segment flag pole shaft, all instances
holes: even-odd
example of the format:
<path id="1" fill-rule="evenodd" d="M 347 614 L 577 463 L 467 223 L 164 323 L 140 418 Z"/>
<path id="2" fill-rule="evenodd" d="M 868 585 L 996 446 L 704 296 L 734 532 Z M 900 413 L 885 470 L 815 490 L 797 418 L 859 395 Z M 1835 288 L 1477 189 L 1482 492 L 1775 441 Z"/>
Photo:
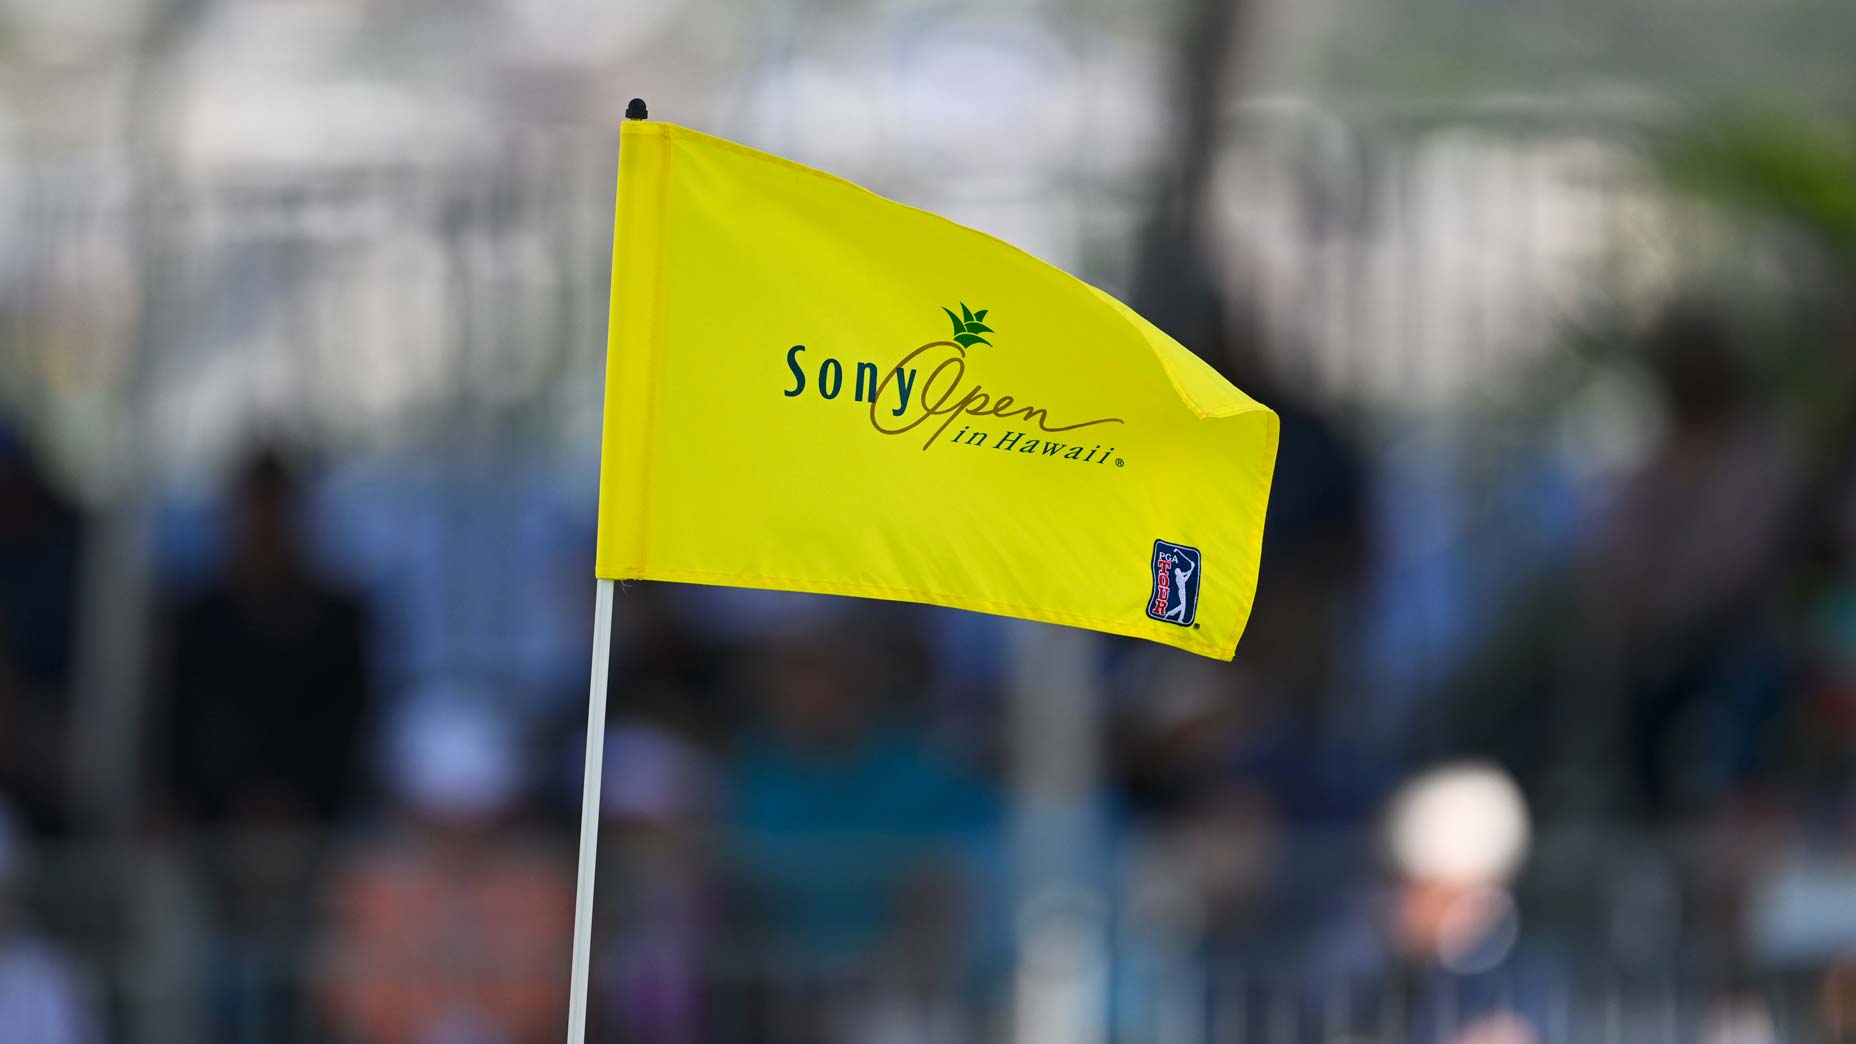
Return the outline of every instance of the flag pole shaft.
<path id="1" fill-rule="evenodd" d="M 612 619 L 615 581 L 600 577 L 596 581 L 596 600 L 592 654 L 570 975 L 570 992 L 567 1044 L 584 1044 L 588 1002 L 593 910 L 595 891 L 600 821 Z M 647 107 L 643 99 L 632 98 L 624 114 L 627 121 L 648 119 Z"/>
<path id="2" fill-rule="evenodd" d="M 588 995 L 593 907 L 599 833 L 608 675 L 614 581 L 600 578 L 597 585 L 582 802 L 571 967 L 570 999 L 567 1044 L 584 1044 Z"/>

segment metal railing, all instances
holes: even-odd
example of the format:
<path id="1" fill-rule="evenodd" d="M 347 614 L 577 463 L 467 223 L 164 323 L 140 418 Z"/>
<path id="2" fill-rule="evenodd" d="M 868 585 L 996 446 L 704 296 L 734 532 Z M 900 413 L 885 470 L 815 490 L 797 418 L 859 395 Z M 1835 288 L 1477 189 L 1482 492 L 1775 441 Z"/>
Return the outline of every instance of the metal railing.
<path id="1" fill-rule="evenodd" d="M 1674 839 L 1619 843 L 1613 867 L 1557 882 L 1542 869 L 1559 843 L 1551 834 L 1517 896 L 1519 920 L 1490 954 L 1421 961 L 1398 956 L 1379 917 L 1385 889 L 1356 859 L 1338 876 L 1335 864 L 1368 848 L 1363 837 L 1342 833 L 1290 837 L 1252 917 L 1233 920 L 1177 915 L 1200 904 L 1184 865 L 1160 861 L 1175 901 L 1156 905 L 1126 869 L 1102 888 L 1115 925 L 1096 1002 L 1113 1041 L 1177 1044 L 1445 1044 L 1505 1013 L 1529 1023 L 1541 1044 L 1709 1044 L 1716 1041 L 1829 1042 L 1850 1012 L 1834 959 L 1761 964 L 1697 918 L 1669 933 L 1655 953 L 1634 952 L 1610 922 L 1643 901 L 1642 873 L 1657 862 L 1680 869 L 1678 906 L 1726 901 L 1682 884 L 1716 874 Z M 364 977 L 391 995 L 396 977 L 467 1000 L 512 977 L 565 998 L 565 936 L 554 959 L 512 960 L 475 925 L 421 926 L 422 939 L 454 938 L 456 946 L 383 970 L 344 963 L 332 895 L 349 843 L 322 835 L 182 836 L 126 849 L 78 846 L 41 852 L 27 913 L 97 983 L 118 1042 L 138 1044 L 215 1040 L 275 1044 L 332 1039 L 331 983 Z M 593 1029 L 602 1040 L 984 1041 L 1009 1037 L 1014 1003 L 1040 973 L 1040 961 L 1016 962 L 980 908 L 958 909 L 934 945 L 869 942 L 843 950 L 770 933 L 741 888 L 757 871 L 734 846 L 721 845 L 712 862 L 688 864 L 712 891 L 698 907 L 659 910 L 637 900 L 621 875 L 603 885 L 604 917 L 595 950 Z M 785 838 L 788 854 L 816 853 L 818 874 L 898 858 L 887 839 Z M 266 866 L 274 892 L 255 904 L 249 895 L 267 875 L 215 871 L 228 859 Z M 604 865 L 623 867 L 629 850 L 609 837 Z M 486 840 L 483 852 L 493 858 L 512 843 Z M 565 851 L 565 830 L 540 837 Z"/>

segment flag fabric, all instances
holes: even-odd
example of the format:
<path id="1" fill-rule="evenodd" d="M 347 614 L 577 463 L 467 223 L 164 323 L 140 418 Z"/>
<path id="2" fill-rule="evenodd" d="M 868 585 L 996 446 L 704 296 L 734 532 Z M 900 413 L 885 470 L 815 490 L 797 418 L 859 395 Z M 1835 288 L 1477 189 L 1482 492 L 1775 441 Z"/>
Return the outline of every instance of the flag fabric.
<path id="1" fill-rule="evenodd" d="M 597 576 L 823 593 L 930 603 L 1144 638 L 1229 659 L 1251 611 L 1278 435 L 1278 418 L 1116 299 L 1003 242 L 808 167 L 671 124 L 628 120 L 621 131 L 596 561 Z"/>

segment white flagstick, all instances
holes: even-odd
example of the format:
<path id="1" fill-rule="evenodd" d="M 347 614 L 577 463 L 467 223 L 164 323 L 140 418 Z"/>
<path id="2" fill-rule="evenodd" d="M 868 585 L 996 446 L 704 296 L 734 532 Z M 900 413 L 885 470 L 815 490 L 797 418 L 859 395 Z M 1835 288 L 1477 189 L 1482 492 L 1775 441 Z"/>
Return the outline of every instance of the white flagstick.
<path id="1" fill-rule="evenodd" d="M 567 1044 L 584 1044 L 588 999 L 592 924 L 602 793 L 603 757 L 614 581 L 599 577 L 597 587 L 587 731 L 570 976 L 570 997 Z M 643 99 L 633 98 L 625 111 L 626 120 L 644 120 L 649 115 Z"/>
<path id="2" fill-rule="evenodd" d="M 584 1044 L 586 1018 L 594 894 L 600 821 L 604 738 L 607 703 L 607 687 L 614 580 L 597 579 L 597 587 L 579 849 L 572 952 L 568 1044 Z"/>

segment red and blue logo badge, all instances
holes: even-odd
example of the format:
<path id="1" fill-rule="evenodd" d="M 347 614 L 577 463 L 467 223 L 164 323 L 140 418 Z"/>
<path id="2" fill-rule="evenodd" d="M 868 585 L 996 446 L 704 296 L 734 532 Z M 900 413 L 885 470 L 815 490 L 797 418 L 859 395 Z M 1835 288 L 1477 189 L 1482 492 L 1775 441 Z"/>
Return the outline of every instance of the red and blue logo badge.
<path id="1" fill-rule="evenodd" d="M 1152 586 L 1146 613 L 1152 619 L 1188 626 L 1195 624 L 1200 584 L 1201 553 L 1198 549 L 1161 540 L 1155 540 L 1150 571 Z"/>

